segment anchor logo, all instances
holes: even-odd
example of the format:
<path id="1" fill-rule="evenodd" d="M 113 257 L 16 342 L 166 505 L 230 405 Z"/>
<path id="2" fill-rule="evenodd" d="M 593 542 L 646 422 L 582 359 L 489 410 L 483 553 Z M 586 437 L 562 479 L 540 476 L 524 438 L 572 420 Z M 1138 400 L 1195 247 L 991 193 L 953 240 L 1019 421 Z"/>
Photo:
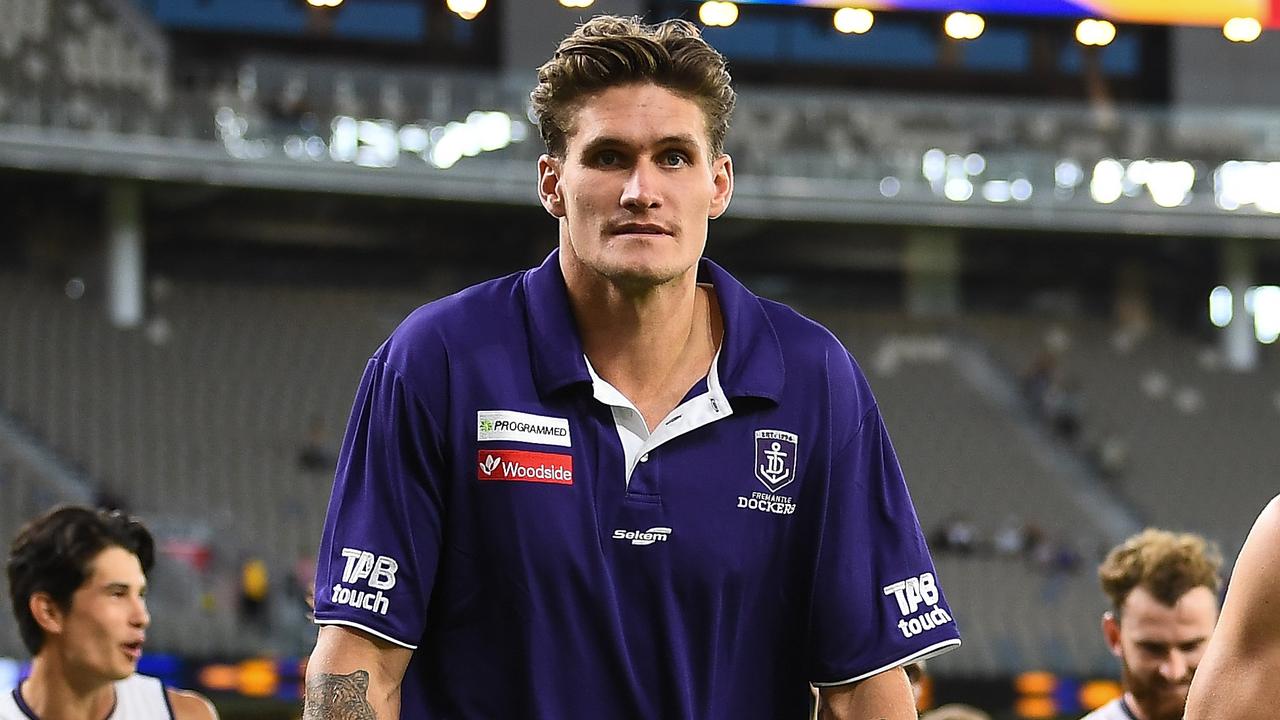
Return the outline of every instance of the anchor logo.
<path id="1" fill-rule="evenodd" d="M 755 475 L 772 493 L 795 480 L 798 437 L 794 434 L 779 430 L 756 430 L 755 435 Z"/>

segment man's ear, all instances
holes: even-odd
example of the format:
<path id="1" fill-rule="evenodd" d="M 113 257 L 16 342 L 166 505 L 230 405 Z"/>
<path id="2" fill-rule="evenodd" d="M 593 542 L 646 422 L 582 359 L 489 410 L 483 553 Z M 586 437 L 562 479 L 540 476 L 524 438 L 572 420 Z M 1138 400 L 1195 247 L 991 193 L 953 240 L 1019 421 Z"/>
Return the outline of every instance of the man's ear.
<path id="1" fill-rule="evenodd" d="M 732 197 L 734 186 L 733 167 L 731 158 L 728 154 L 723 154 L 714 160 L 712 166 L 714 191 L 709 208 L 708 215 L 710 219 L 715 219 L 721 216 L 727 209 Z"/>
<path id="2" fill-rule="evenodd" d="M 562 160 L 552 155 L 544 154 L 539 158 L 538 165 L 539 178 L 538 185 L 538 190 L 541 203 L 548 213 L 557 218 L 562 218 L 566 217 L 565 202 L 562 192 L 561 183 Z"/>
<path id="3" fill-rule="evenodd" d="M 1114 611 L 1108 611 L 1103 614 L 1101 626 L 1104 638 L 1112 654 L 1117 657 L 1122 657 L 1122 651 L 1120 633 L 1120 622 Z"/>
<path id="4" fill-rule="evenodd" d="M 58 634 L 62 632 L 65 618 L 62 610 L 49 594 L 42 592 L 35 592 L 28 598 L 28 607 L 37 624 L 48 634 Z"/>

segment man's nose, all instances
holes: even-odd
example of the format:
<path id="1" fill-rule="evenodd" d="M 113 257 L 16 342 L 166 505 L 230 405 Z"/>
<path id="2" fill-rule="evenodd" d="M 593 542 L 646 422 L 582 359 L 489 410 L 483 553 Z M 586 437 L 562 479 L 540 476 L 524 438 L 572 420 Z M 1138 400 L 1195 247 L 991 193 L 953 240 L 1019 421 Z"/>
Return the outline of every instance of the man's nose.
<path id="1" fill-rule="evenodd" d="M 624 186 L 621 198 L 621 205 L 631 210 L 649 209 L 660 206 L 661 202 L 658 186 L 658 171 L 645 162 L 639 162 L 631 171 Z"/>
<path id="2" fill-rule="evenodd" d="M 137 627 L 146 628 L 149 626 L 151 619 L 145 598 L 140 597 L 135 600 L 135 607 L 131 619 L 132 624 Z"/>
<path id="3" fill-rule="evenodd" d="M 1185 679 L 1189 673 L 1189 664 L 1188 659 L 1184 653 L 1174 649 L 1160 666 L 1160 673 L 1163 678 L 1170 682 L 1179 682 Z"/>

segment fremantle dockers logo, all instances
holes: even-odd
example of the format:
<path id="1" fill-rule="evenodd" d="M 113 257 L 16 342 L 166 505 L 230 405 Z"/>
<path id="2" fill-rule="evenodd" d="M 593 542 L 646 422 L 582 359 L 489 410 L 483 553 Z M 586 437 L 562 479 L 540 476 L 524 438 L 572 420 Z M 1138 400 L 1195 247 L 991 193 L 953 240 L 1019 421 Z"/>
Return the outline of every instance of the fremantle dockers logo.
<path id="1" fill-rule="evenodd" d="M 755 476 L 773 493 L 795 480 L 796 471 L 796 458 L 798 437 L 794 434 L 778 430 L 756 430 L 755 435 Z"/>

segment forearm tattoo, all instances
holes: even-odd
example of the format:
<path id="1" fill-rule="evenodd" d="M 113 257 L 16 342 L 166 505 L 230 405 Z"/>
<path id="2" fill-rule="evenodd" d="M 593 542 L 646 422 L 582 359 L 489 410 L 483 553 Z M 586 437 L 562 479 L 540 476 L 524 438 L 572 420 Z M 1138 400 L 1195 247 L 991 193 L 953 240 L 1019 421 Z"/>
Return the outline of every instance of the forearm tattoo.
<path id="1" fill-rule="evenodd" d="M 346 675 L 323 674 L 307 679 L 307 685 L 303 720 L 376 720 L 374 709 L 368 702 L 367 695 L 369 684 L 369 675 L 367 671 L 358 670 Z"/>

